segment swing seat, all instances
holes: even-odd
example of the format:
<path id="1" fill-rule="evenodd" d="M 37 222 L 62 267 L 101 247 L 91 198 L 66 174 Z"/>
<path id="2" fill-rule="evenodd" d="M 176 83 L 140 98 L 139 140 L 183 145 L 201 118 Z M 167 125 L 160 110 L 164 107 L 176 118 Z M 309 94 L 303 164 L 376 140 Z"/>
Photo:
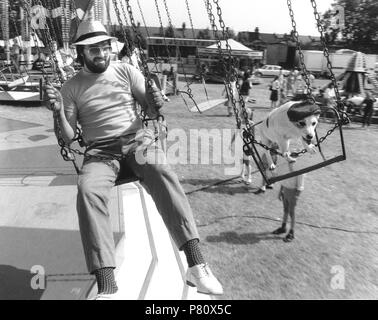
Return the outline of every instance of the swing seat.
<path id="1" fill-rule="evenodd" d="M 195 106 L 191 108 L 190 109 L 191 112 L 198 112 L 198 110 L 199 109 L 202 113 L 203 112 L 211 109 L 215 107 L 221 105 L 219 104 L 223 104 L 228 100 L 226 99 L 214 99 L 212 100 L 203 102 L 198 104 L 198 108 L 196 106 Z"/>
<path id="2" fill-rule="evenodd" d="M 128 166 L 123 165 L 119 173 L 115 182 L 115 186 L 119 186 L 120 185 L 138 181 L 139 179 L 134 173 Z"/>
<path id="3" fill-rule="evenodd" d="M 13 88 L 20 85 L 25 84 L 26 81 L 28 80 L 29 76 L 25 76 L 23 77 L 22 77 L 13 81 L 8 83 L 8 88 Z"/>

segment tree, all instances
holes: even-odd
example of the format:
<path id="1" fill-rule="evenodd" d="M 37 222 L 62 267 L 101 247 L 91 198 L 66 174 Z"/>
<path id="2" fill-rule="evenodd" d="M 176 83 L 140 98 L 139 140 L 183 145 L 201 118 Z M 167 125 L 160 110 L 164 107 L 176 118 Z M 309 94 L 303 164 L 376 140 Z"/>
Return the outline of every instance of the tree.
<path id="1" fill-rule="evenodd" d="M 376 53 L 378 49 L 378 3 L 376 0 L 336 0 L 336 4 L 344 7 L 345 27 L 341 30 L 338 28 L 332 28 L 331 21 L 334 14 L 333 10 L 328 10 L 323 16 L 322 22 L 327 31 L 326 38 L 329 44 L 334 44 L 341 40 L 343 41 L 348 48 L 366 53 Z M 338 35 L 341 39 L 339 41 Z"/>
<path id="2" fill-rule="evenodd" d="M 198 33 L 197 38 L 200 39 L 211 39 L 210 32 L 209 28 L 205 28 L 207 29 L 200 30 Z"/>
<path id="3" fill-rule="evenodd" d="M 170 38 L 174 38 L 175 36 L 174 31 L 174 27 L 171 25 L 169 25 L 166 30 L 165 33 L 165 37 Z"/>
<path id="4" fill-rule="evenodd" d="M 228 34 L 228 38 L 231 39 L 235 39 L 236 35 L 234 30 L 228 27 L 226 27 L 227 32 Z"/>
<path id="5" fill-rule="evenodd" d="M 238 41 L 244 44 L 248 42 L 249 41 L 249 37 L 247 32 L 239 32 L 237 36 L 237 41 Z"/>

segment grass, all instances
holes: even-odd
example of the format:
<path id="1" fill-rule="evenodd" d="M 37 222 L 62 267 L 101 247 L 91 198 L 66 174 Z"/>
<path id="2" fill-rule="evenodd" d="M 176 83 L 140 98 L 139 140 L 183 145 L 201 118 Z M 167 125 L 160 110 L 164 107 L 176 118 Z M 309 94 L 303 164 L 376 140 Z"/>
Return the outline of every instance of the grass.
<path id="1" fill-rule="evenodd" d="M 225 292 L 221 299 L 378 299 L 377 269 L 378 265 L 378 179 L 376 138 L 378 134 L 378 128 L 375 124 L 367 130 L 362 130 L 359 124 L 353 124 L 343 129 L 346 148 L 347 160 L 307 173 L 305 187 L 297 208 L 296 239 L 291 243 L 282 242 L 282 237 L 271 235 L 271 231 L 281 225 L 282 205 L 277 198 L 279 183 L 262 195 L 253 194 L 260 181 L 260 174 L 254 173 L 252 185 L 247 187 L 238 179 L 226 180 L 234 177 L 225 174 L 226 164 L 189 163 L 172 165 L 189 197 L 197 223 L 205 256 L 215 274 L 223 284 Z M 202 114 L 189 112 L 180 96 L 170 96 L 171 102 L 165 104 L 163 111 L 169 126 L 170 139 L 179 133 L 184 133 L 187 139 L 195 129 L 214 130 L 220 134 L 222 129 L 235 129 L 235 118 L 227 117 L 226 109 L 222 104 Z M 0 116 L 39 123 L 52 123 L 50 112 L 42 108 L 18 108 L 2 106 Z M 269 101 L 268 80 L 264 79 L 262 84 L 255 86 L 252 94 L 256 100 L 255 120 L 261 119 L 268 113 Z M 194 84 L 191 89 L 197 102 L 207 101 L 201 84 Z M 209 84 L 207 88 L 211 99 L 218 99 L 223 89 L 221 85 Z M 190 148 L 193 141 L 188 139 L 185 144 L 189 151 L 185 158 L 196 157 Z M 333 137 L 326 141 L 330 148 L 336 148 L 337 138 Z M 222 151 L 210 143 L 210 150 L 216 155 Z M 177 141 L 169 141 L 169 146 L 174 145 Z M 336 282 L 344 276 L 344 283 Z"/>

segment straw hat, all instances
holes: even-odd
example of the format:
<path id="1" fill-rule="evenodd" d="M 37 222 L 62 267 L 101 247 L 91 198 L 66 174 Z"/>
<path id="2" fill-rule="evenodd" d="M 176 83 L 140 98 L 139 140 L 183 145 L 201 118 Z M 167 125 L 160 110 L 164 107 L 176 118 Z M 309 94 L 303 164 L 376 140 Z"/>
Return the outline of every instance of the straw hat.
<path id="1" fill-rule="evenodd" d="M 81 22 L 76 33 L 76 39 L 73 45 L 89 45 L 98 43 L 107 40 L 116 40 L 116 38 L 109 36 L 106 29 L 101 22 L 90 19 L 91 20 L 85 20 Z"/>

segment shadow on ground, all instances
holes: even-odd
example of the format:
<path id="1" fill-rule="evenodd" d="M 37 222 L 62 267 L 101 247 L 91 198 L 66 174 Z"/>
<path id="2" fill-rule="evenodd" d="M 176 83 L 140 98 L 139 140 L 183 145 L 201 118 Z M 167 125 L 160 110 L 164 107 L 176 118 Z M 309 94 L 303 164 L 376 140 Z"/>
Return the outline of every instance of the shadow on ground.
<path id="1" fill-rule="evenodd" d="M 257 243 L 263 240 L 282 240 L 282 238 L 276 235 L 274 235 L 270 232 L 252 233 L 247 233 L 239 234 L 233 231 L 229 232 L 222 232 L 218 235 L 211 235 L 206 237 L 206 241 L 211 242 L 224 242 L 232 244 L 241 244 L 239 245 L 253 244 Z"/>
<path id="2" fill-rule="evenodd" d="M 211 193 L 223 194 L 227 194 L 231 195 L 239 193 L 253 193 L 259 189 L 255 186 L 248 185 L 244 184 L 239 176 L 235 178 L 229 178 L 224 180 L 220 179 L 184 179 L 180 181 L 184 188 L 187 195 L 197 192 L 201 191 Z"/>
<path id="3" fill-rule="evenodd" d="M 44 291 L 43 289 L 33 289 L 31 285 L 33 275 L 29 270 L 19 269 L 15 267 L 8 265 L 0 265 L 0 300 L 40 300 L 41 297 Z"/>

